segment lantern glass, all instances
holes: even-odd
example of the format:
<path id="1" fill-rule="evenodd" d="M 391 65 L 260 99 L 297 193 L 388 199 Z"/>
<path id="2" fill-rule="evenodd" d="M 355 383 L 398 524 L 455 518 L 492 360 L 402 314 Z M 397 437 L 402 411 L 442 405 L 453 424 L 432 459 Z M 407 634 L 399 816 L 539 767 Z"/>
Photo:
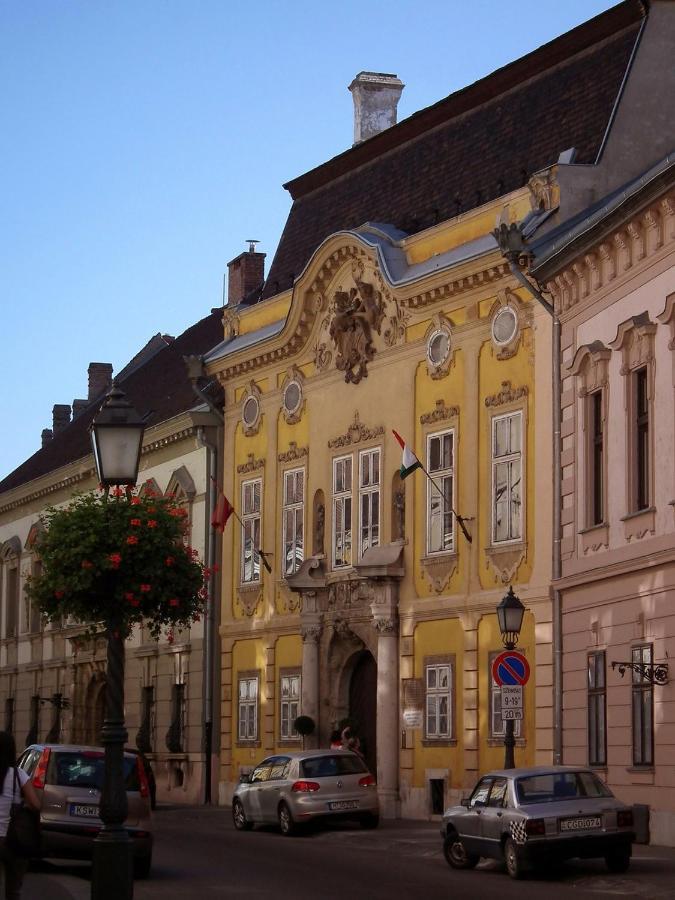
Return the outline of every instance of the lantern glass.
<path id="1" fill-rule="evenodd" d="M 502 635 L 513 635 L 517 636 L 520 632 L 522 624 L 525 608 L 519 599 L 513 592 L 512 586 L 508 592 L 497 607 L 497 614 L 500 631 Z"/>
<path id="2" fill-rule="evenodd" d="M 116 485 L 134 485 L 137 479 L 144 429 L 144 422 L 133 407 L 126 400 L 122 391 L 114 386 L 92 423 L 90 431 L 95 461 L 100 483 L 107 486 Z"/>

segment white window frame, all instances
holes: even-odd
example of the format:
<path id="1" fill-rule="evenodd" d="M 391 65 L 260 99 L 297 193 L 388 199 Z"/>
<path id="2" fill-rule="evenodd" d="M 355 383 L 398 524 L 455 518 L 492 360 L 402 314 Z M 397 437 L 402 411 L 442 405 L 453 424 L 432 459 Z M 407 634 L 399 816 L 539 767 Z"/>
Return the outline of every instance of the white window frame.
<path id="1" fill-rule="evenodd" d="M 280 735 L 280 741 L 292 741 L 300 739 L 300 734 L 294 729 L 294 723 L 300 714 L 301 694 L 301 675 L 300 671 L 281 673 L 279 690 L 280 704 L 280 717 L 279 721 Z M 284 693 L 284 683 L 289 686 L 285 697 Z"/>
<path id="2" fill-rule="evenodd" d="M 238 694 L 238 742 L 245 742 L 258 741 L 258 723 L 260 675 L 239 675 L 237 684 Z"/>
<path id="3" fill-rule="evenodd" d="M 441 740 L 445 741 L 453 739 L 453 701 L 454 667 L 451 661 L 433 662 L 425 663 L 424 677 L 425 695 L 425 739 L 430 740 Z M 441 729 L 440 724 L 442 716 L 441 703 L 443 699 L 447 700 L 446 713 L 446 729 Z M 447 670 L 448 686 L 439 686 L 439 681 L 443 676 L 443 670 Z"/>
<path id="4" fill-rule="evenodd" d="M 341 568 L 347 568 L 352 565 L 353 555 L 353 487 L 354 471 L 353 458 L 351 454 L 346 456 L 335 457 L 332 462 L 332 565 L 334 569 Z M 349 485 L 348 489 L 337 490 L 337 478 L 339 465 L 349 463 Z M 338 517 L 337 513 L 338 509 L 342 509 L 342 520 L 344 524 L 347 519 L 344 512 L 348 505 L 349 511 L 349 529 L 343 528 L 338 534 L 337 525 Z M 339 538 L 343 549 L 342 556 L 338 558 L 338 550 Z M 347 542 L 349 546 L 348 559 L 344 549 Z M 349 535 L 348 541 L 345 535 Z"/>
<path id="5" fill-rule="evenodd" d="M 382 456 L 380 446 L 359 451 L 359 531 L 358 556 L 360 560 L 366 550 L 371 547 L 379 546 L 381 535 L 381 486 Z M 364 523 L 364 500 L 367 500 L 369 521 Z M 377 481 L 373 480 L 373 463 L 377 459 Z M 376 509 L 377 523 L 373 524 L 373 513 Z M 369 482 L 364 484 L 364 476 Z M 376 531 L 375 538 L 372 534 Z"/>
<path id="6" fill-rule="evenodd" d="M 262 532 L 262 479 L 258 478 L 241 482 L 241 518 L 242 522 L 241 539 L 240 579 L 242 584 L 259 583 L 261 579 L 260 563 L 261 563 L 259 552 Z M 253 548 L 251 556 L 250 570 L 247 570 L 246 559 L 247 535 L 250 529 L 252 536 L 252 544 Z M 250 490 L 252 494 L 252 505 L 248 503 L 247 494 Z M 256 486 L 258 490 L 256 505 Z"/>
<path id="7" fill-rule="evenodd" d="M 305 469 L 303 467 L 284 470 L 282 481 L 283 486 L 282 507 L 282 577 L 294 574 L 299 568 L 304 558 L 304 545 L 305 529 L 304 524 L 305 502 Z M 299 480 L 300 486 L 301 499 L 288 501 L 288 482 L 294 482 L 293 496 L 297 496 L 297 484 Z M 289 566 L 288 552 L 289 548 L 291 552 L 291 563 Z M 289 535 L 289 516 L 292 520 Z"/>
<path id="8" fill-rule="evenodd" d="M 455 450 L 455 429 L 447 429 L 427 435 L 427 470 L 438 486 L 444 488 L 444 480 L 450 478 L 450 494 L 449 498 L 439 492 L 433 483 L 427 478 L 426 536 L 426 549 L 428 555 L 453 552 L 455 548 L 455 517 L 452 511 L 455 506 L 455 479 L 454 472 Z M 432 540 L 433 529 L 432 522 L 432 502 L 435 497 L 440 497 L 440 516 L 441 520 L 449 513 L 451 524 L 449 545 L 442 547 L 432 547 Z M 431 465 L 431 444 L 433 440 L 442 440 L 448 436 L 451 440 L 451 466 L 433 469 Z M 445 536 L 444 531 L 442 541 Z"/>
<path id="9" fill-rule="evenodd" d="M 495 417 L 491 421 L 491 481 L 492 545 L 501 545 L 521 542 L 524 538 L 524 520 L 523 511 L 525 503 L 523 446 L 524 446 L 523 410 L 515 410 Z M 519 477 L 511 482 L 507 488 L 509 496 L 515 484 L 520 483 L 520 495 L 518 515 L 518 534 L 512 534 L 509 523 L 509 535 L 504 538 L 498 538 L 496 534 L 497 526 L 497 508 L 496 485 L 496 472 L 499 465 L 515 463 L 519 462 Z M 496 457 L 496 436 L 498 423 L 510 419 L 519 419 L 520 448 L 516 451 L 511 450 Z M 512 501 L 508 499 L 508 522 L 512 522 L 511 507 Z"/>

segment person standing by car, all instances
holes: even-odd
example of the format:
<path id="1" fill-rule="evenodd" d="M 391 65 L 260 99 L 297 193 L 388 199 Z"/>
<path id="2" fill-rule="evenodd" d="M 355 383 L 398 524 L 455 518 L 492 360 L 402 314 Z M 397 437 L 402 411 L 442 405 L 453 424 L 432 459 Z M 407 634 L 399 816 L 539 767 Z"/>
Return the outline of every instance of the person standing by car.
<path id="1" fill-rule="evenodd" d="M 20 786 L 20 793 L 25 803 L 33 809 L 39 810 L 40 804 L 34 788 L 25 772 L 16 766 L 16 749 L 13 735 L 0 730 L 0 784 L 2 788 L 0 792 L 0 865 L 4 871 L 5 900 L 19 900 L 24 876 L 27 866 L 27 861 L 16 857 L 6 845 L 6 836 L 10 819 L 10 810 L 13 802 L 20 802 L 20 797 L 16 794 L 16 780 Z"/>

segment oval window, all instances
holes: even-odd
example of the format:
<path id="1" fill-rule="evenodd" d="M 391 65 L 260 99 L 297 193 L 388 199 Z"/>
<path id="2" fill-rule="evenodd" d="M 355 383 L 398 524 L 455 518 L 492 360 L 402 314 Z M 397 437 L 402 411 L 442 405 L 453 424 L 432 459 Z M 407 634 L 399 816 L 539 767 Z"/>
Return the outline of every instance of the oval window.
<path id="1" fill-rule="evenodd" d="M 509 344 L 514 338 L 517 332 L 518 326 L 518 319 L 514 310 L 508 306 L 503 306 L 498 311 L 494 317 L 492 324 L 492 333 L 495 343 L 502 345 Z"/>
<path id="2" fill-rule="evenodd" d="M 242 412 L 242 416 L 244 424 L 249 427 L 254 425 L 258 417 L 259 411 L 259 403 L 256 397 L 252 396 L 249 396 L 244 403 Z"/>
<path id="3" fill-rule="evenodd" d="M 286 387 L 284 393 L 284 408 L 289 413 L 295 413 L 300 408 L 302 397 L 302 393 L 300 385 L 297 381 L 291 381 Z"/>
<path id="4" fill-rule="evenodd" d="M 450 335 L 446 330 L 442 329 L 436 331 L 430 336 L 427 347 L 427 355 L 430 363 L 434 366 L 439 366 L 446 361 L 450 351 Z"/>

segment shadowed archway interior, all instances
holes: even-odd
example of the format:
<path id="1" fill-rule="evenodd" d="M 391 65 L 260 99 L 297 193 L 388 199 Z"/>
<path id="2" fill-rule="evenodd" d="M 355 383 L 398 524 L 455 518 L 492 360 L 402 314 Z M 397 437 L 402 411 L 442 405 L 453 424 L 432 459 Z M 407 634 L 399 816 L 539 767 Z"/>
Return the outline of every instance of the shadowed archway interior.
<path id="1" fill-rule="evenodd" d="M 349 691 L 349 717 L 353 724 L 353 730 L 360 740 L 361 744 L 361 749 L 371 772 L 377 773 L 376 721 L 377 711 L 377 665 L 371 653 L 367 650 L 363 650 L 359 655 L 355 663 L 350 680 Z"/>

